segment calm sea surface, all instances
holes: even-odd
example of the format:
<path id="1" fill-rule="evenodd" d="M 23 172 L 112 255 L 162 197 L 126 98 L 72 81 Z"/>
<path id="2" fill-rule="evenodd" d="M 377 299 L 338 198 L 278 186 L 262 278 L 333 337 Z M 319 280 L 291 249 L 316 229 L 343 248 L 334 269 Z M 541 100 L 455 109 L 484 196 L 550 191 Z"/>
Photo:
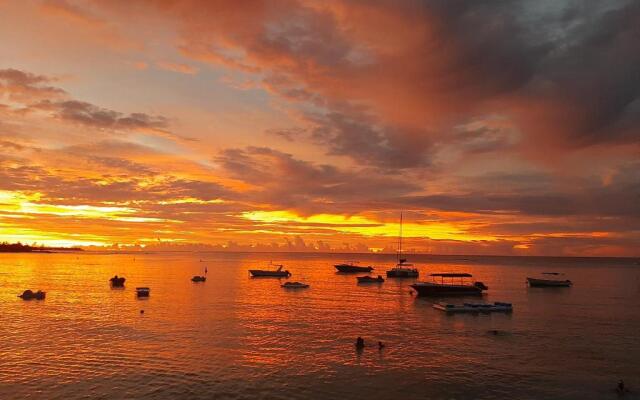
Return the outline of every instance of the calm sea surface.
<path id="1" fill-rule="evenodd" d="M 83 398 L 128 399 L 135 398 L 168 399 L 597 399 L 618 398 L 613 388 L 621 377 L 633 391 L 623 398 L 640 399 L 640 266 L 632 259 L 503 258 L 477 257 L 411 257 L 423 276 L 435 272 L 469 272 L 490 287 L 484 301 L 508 301 L 515 305 L 512 315 L 447 315 L 431 307 L 431 301 L 411 295 L 408 280 L 388 280 L 381 285 L 357 285 L 355 275 L 336 274 L 332 264 L 345 260 L 343 255 L 184 253 L 128 254 L 86 254 L 0 254 L 0 399 L 74 399 Z M 283 263 L 293 274 L 292 279 L 311 284 L 307 290 L 283 290 L 278 279 L 251 279 L 246 270 L 265 266 L 270 260 Z M 561 271 L 575 283 L 571 289 L 527 289 L 525 278 L 546 271 Z M 394 263 L 393 256 L 363 255 L 358 261 L 373 264 L 381 274 Z M 24 301 L 15 296 L 27 288 L 45 290 L 48 297 L 43 301 Z M 108 279 L 115 274 L 127 277 L 125 290 L 110 289 Z M 152 295 L 146 300 L 135 299 L 135 286 L 150 286 Z M 189 280 L 207 266 L 208 281 L 196 285 Z M 355 352 L 354 341 L 360 334 L 370 346 L 360 353 Z M 381 352 L 374 345 L 380 339 L 388 346 Z"/>

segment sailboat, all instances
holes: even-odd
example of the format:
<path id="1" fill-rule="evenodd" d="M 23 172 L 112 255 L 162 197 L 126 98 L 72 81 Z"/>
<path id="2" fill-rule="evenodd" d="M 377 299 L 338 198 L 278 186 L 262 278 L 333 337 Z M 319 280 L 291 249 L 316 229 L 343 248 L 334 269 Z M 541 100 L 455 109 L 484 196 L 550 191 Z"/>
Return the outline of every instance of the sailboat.
<path id="1" fill-rule="evenodd" d="M 395 267 L 391 269 L 386 271 L 387 278 L 416 278 L 420 275 L 418 269 L 414 267 L 412 263 L 407 263 L 407 259 L 401 257 L 402 249 L 402 224 L 403 222 L 402 213 L 401 211 L 400 220 L 400 227 L 398 243 L 398 252 L 397 257 L 398 261 Z"/>

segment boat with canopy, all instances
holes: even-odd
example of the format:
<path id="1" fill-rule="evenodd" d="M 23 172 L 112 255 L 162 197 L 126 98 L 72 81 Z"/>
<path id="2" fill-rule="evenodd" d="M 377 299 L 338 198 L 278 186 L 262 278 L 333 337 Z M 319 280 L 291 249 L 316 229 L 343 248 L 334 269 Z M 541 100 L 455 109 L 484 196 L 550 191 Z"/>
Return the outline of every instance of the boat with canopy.
<path id="1" fill-rule="evenodd" d="M 474 281 L 472 275 L 468 273 L 430 273 L 431 281 L 427 282 L 418 282 L 410 286 L 416 291 L 419 296 L 439 296 L 462 295 L 481 295 L 483 291 L 488 290 L 488 288 L 484 283 Z"/>

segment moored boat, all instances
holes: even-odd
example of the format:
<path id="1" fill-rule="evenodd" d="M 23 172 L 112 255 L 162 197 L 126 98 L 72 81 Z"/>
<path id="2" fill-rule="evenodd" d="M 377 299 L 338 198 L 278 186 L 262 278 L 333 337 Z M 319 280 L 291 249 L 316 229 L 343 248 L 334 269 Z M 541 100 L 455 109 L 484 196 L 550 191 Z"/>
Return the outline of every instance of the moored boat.
<path id="1" fill-rule="evenodd" d="M 527 282 L 530 287 L 571 287 L 573 283 L 569 280 L 544 279 L 527 277 Z"/>
<path id="2" fill-rule="evenodd" d="M 512 312 L 513 308 L 511 303 L 499 302 L 494 302 L 493 304 L 483 303 L 465 303 L 461 305 L 451 304 L 440 302 L 434 304 L 433 308 L 449 313 L 475 313 L 508 312 Z"/>
<path id="3" fill-rule="evenodd" d="M 384 278 L 380 275 L 376 276 L 378 277 L 365 276 L 357 277 L 357 282 L 360 283 L 382 283 L 384 282 Z"/>
<path id="4" fill-rule="evenodd" d="M 370 272 L 374 270 L 375 269 L 371 266 L 361 266 L 354 262 L 351 262 L 347 263 L 343 263 L 334 265 L 335 268 L 340 272 L 347 273 Z"/>
<path id="5" fill-rule="evenodd" d="M 402 222 L 403 224 L 402 212 L 400 215 L 400 227 L 398 239 L 398 251 L 397 255 L 398 261 L 395 267 L 391 269 L 386 271 L 387 278 L 416 278 L 420 275 L 418 269 L 414 267 L 412 263 L 407 263 L 407 259 L 401 258 L 402 252 Z"/>
<path id="6" fill-rule="evenodd" d="M 124 287 L 124 282 L 125 284 L 126 278 L 124 277 L 119 277 L 116 275 L 113 277 L 109 279 L 111 280 L 109 280 L 112 287 Z"/>
<path id="7" fill-rule="evenodd" d="M 40 290 L 36 291 L 38 292 L 34 292 L 31 290 L 26 290 L 21 294 L 17 296 L 21 298 L 24 300 L 33 300 L 31 299 L 40 300 L 44 300 L 47 293 Z"/>
<path id="8" fill-rule="evenodd" d="M 150 288 L 148 287 L 137 287 L 136 290 L 137 297 L 149 297 L 150 293 Z"/>
<path id="9" fill-rule="evenodd" d="M 287 282 L 280 286 L 283 288 L 297 289 L 304 288 L 308 288 L 309 286 L 310 285 L 299 282 Z"/>
<path id="10" fill-rule="evenodd" d="M 410 286 L 416 291 L 419 296 L 440 296 L 463 295 L 482 295 L 483 291 L 488 290 L 488 287 L 481 282 L 476 282 L 472 280 L 472 275 L 467 273 L 431 273 L 432 281 L 428 282 L 418 282 Z M 440 282 L 436 282 L 436 278 L 440 278 Z"/>
<path id="11" fill-rule="evenodd" d="M 386 271 L 387 278 L 415 278 L 419 277 L 419 271 L 411 263 L 407 263 L 405 259 L 400 259 L 398 264 L 391 269 Z"/>
<path id="12" fill-rule="evenodd" d="M 283 265 L 271 265 L 279 267 L 275 270 L 248 270 L 252 277 L 288 277 L 292 274 L 287 270 L 283 270 Z"/>

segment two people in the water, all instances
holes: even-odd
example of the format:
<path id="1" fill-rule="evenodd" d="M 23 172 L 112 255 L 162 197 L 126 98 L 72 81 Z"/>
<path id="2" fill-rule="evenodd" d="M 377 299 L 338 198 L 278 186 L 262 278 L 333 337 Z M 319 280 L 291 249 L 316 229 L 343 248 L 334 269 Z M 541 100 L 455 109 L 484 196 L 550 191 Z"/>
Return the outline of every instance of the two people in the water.
<path id="1" fill-rule="evenodd" d="M 364 348 L 365 346 L 364 340 L 363 338 L 359 336 L 356 340 L 355 347 L 356 345 L 356 349 L 360 350 Z M 378 341 L 378 349 L 381 350 L 386 346 L 380 341 Z"/>

